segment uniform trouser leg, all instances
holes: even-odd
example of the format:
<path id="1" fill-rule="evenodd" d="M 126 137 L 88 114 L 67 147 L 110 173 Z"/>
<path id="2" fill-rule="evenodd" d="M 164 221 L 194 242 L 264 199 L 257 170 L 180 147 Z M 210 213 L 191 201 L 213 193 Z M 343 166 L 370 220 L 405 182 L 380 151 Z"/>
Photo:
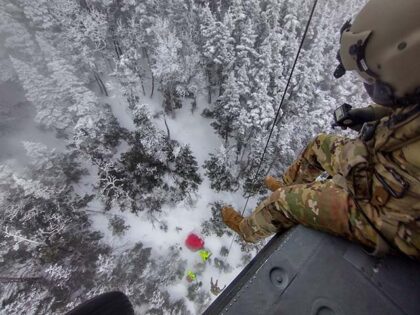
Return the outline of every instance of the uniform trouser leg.
<path id="1" fill-rule="evenodd" d="M 343 147 L 349 140 L 340 136 L 321 134 L 312 140 L 295 161 L 286 171 L 283 176 L 284 186 L 275 192 L 255 209 L 251 216 L 245 218 L 240 227 L 245 240 L 254 242 L 278 232 L 286 230 L 295 224 L 302 224 L 320 230 L 345 237 L 352 240 L 357 240 L 363 244 L 371 247 L 374 246 L 375 233 L 359 214 L 352 200 L 346 191 L 331 181 L 313 182 L 324 171 L 333 176 L 339 172 L 340 162 Z"/>
<path id="2" fill-rule="evenodd" d="M 350 140 L 339 136 L 320 134 L 308 145 L 298 158 L 286 171 L 283 176 L 284 186 L 279 189 L 256 208 L 252 214 L 244 219 L 240 226 L 241 234 L 246 241 L 254 242 L 278 232 L 284 231 L 297 224 L 302 224 L 315 229 L 342 236 L 350 240 L 358 242 L 373 249 L 378 241 L 378 234 L 365 217 L 366 214 L 372 222 L 381 222 L 381 210 L 374 207 L 366 201 L 359 201 L 359 206 L 364 210 L 364 214 L 359 211 L 354 201 L 344 189 L 336 185 L 333 181 L 313 182 L 324 171 L 333 176 L 340 172 L 340 166 L 343 162 L 342 154 L 343 148 Z M 397 233 L 392 240 L 401 251 L 413 257 L 420 257 L 418 229 L 420 225 L 418 220 L 406 225 L 400 225 Z"/>
<path id="3" fill-rule="evenodd" d="M 330 180 L 322 182 L 315 182 L 308 184 L 299 184 L 282 187 L 276 191 L 256 208 L 254 212 L 243 220 L 240 226 L 242 237 L 249 242 L 255 242 L 271 235 L 275 233 L 284 231 L 297 224 L 302 224 L 309 227 L 336 235 L 342 236 L 350 240 L 357 241 L 369 247 L 374 247 L 375 234 L 367 223 L 361 218 L 352 200 L 349 196 L 347 192 Z"/>
<path id="4" fill-rule="evenodd" d="M 299 156 L 284 173 L 282 178 L 285 185 L 308 183 L 312 182 L 324 171 L 333 177 L 338 171 L 341 151 L 343 147 L 349 140 L 346 138 L 334 135 L 320 134 L 312 140 L 302 152 Z"/>

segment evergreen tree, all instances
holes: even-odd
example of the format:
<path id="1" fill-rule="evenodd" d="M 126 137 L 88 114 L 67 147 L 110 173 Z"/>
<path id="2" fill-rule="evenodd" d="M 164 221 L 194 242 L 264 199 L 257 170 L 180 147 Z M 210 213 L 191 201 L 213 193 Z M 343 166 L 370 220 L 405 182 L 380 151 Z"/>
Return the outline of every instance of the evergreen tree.
<path id="1" fill-rule="evenodd" d="M 72 115 L 60 106 L 60 94 L 56 93 L 55 84 L 54 80 L 39 73 L 35 68 L 20 60 L 11 57 L 15 70 L 26 92 L 26 96 L 29 101 L 31 101 L 37 110 L 37 114 L 35 120 L 42 126 L 48 129 L 54 129 L 60 134 L 65 135 L 72 123 Z"/>
<path id="2" fill-rule="evenodd" d="M 0 185 L 5 193 L 6 198 L 1 198 L 1 205 L 4 210 L 2 218 L 2 233 L 8 237 L 9 241 L 16 243 L 9 248 L 4 260 L 0 261 L 0 270 L 2 274 L 6 272 L 18 275 L 24 274 L 29 279 L 35 279 L 35 288 L 25 285 L 24 281 L 12 288 L 8 296 L 1 296 L 3 308 L 10 309 L 15 306 L 18 311 L 24 299 L 31 299 L 32 308 L 34 312 L 41 311 L 51 312 L 61 309 L 70 301 L 71 294 L 89 284 L 94 273 L 94 265 L 98 255 L 108 253 L 109 249 L 105 246 L 99 243 L 101 237 L 99 233 L 90 231 L 88 218 L 81 210 L 90 200 L 89 196 L 79 196 L 74 192 L 72 184 L 79 179 L 83 172 L 74 156 L 50 152 L 47 147 L 40 144 L 26 142 L 25 147 L 31 160 L 29 169 L 24 173 L 19 175 L 10 168 L 1 170 Z M 13 257 L 19 257 L 20 263 L 13 262 Z"/>
<path id="3" fill-rule="evenodd" d="M 210 154 L 209 160 L 206 160 L 203 167 L 206 169 L 206 175 L 210 180 L 211 184 L 211 188 L 217 191 L 233 191 L 237 190 L 238 186 L 237 178 L 233 176 L 235 169 L 233 163 L 231 160 L 232 158 L 227 150 L 223 147 L 215 154 Z"/>
<path id="4" fill-rule="evenodd" d="M 236 80 L 234 72 L 231 72 L 228 77 L 223 87 L 224 93 L 220 96 L 215 105 L 214 113 L 215 121 L 211 124 L 222 137 L 226 143 L 232 135 L 233 131 L 239 129 L 239 118 L 242 107 L 240 101 L 239 86 Z"/>
<path id="5" fill-rule="evenodd" d="M 137 221 L 159 222 L 158 231 L 165 234 L 175 227 L 163 218 L 168 210 L 177 211 L 186 202 L 193 218 L 199 210 L 193 207 L 194 195 L 202 182 L 199 166 L 190 147 L 171 138 L 167 123 L 167 132 L 156 122 L 161 112 L 152 114 L 147 97 L 162 101 L 164 110 L 174 116 L 177 109 L 187 103 L 202 105 L 201 98 L 206 93 L 209 101 L 204 111 L 223 145 L 209 155 L 202 167 L 213 191 L 236 191 L 251 196 L 263 192 L 262 179 L 269 172 L 280 175 L 312 136 L 329 128 L 329 112 L 346 101 L 357 105 L 363 102 L 363 96 L 351 77 L 335 82 L 331 77 L 335 64 L 340 25 L 363 4 L 364 0 L 320 3 L 315 15 L 265 156 L 261 162 L 263 150 L 305 27 L 312 1 L 274 0 L 161 0 L 106 0 L 58 1 L 5 0 L 0 3 L 0 81 L 13 80 L 22 85 L 29 103 L 35 107 L 37 125 L 61 135 L 62 147 L 56 151 L 40 143 L 23 142 L 28 155 L 19 171 L 11 161 L 0 163 L 0 205 L 2 209 L 0 241 L 0 273 L 12 281 L 3 287 L 0 302 L 5 313 L 63 313 L 89 297 L 117 288 L 127 294 L 135 305 L 150 314 L 189 313 L 183 301 L 169 296 L 164 287 L 181 284 L 188 266 L 177 243 L 156 252 L 141 243 L 109 248 L 101 234 L 93 229 L 87 214 L 105 216 L 106 224 L 93 225 L 125 241 L 127 225 L 137 228 Z M 226 232 L 217 218 L 220 204 L 211 204 L 209 219 L 202 223 L 202 233 L 215 238 Z M 199 281 L 186 287 L 186 298 L 199 305 L 198 312 L 211 301 L 204 284 Z M 225 272 L 230 268 L 220 256 L 226 255 L 227 249 L 222 247 L 208 263 Z M 250 260 L 255 247 L 241 244 L 244 264 Z M 199 276 L 203 269 L 203 264 L 197 266 Z M 137 214 L 119 213 L 127 209 Z M 255 174 L 261 161 L 260 173 Z"/>
<path id="6" fill-rule="evenodd" d="M 175 157 L 173 174 L 175 175 L 176 180 L 176 184 L 179 191 L 177 194 L 182 201 L 185 197 L 189 197 L 191 193 L 195 192 L 198 188 L 199 184 L 201 184 L 202 180 L 198 172 L 198 165 L 194 156 L 189 146 L 188 145 L 180 148 L 179 152 Z"/>

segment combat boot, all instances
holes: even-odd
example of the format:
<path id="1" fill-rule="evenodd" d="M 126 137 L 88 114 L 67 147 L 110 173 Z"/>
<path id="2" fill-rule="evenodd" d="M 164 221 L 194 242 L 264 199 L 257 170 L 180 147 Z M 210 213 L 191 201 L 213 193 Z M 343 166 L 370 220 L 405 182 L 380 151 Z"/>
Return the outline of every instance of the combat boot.
<path id="1" fill-rule="evenodd" d="M 274 177 L 270 176 L 266 176 L 264 182 L 265 186 L 271 191 L 273 192 L 282 187 L 283 186 L 282 182 Z"/>
<path id="2" fill-rule="evenodd" d="M 239 228 L 240 223 L 243 221 L 244 217 L 239 213 L 229 206 L 224 206 L 221 210 L 222 217 L 224 222 L 229 228 L 233 230 L 237 233 L 241 235 L 242 234 Z"/>

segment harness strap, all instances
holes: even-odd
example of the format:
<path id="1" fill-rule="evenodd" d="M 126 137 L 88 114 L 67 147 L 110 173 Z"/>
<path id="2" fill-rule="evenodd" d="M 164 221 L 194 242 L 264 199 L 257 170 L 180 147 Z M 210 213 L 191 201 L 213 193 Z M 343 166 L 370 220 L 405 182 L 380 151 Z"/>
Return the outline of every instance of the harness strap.
<path id="1" fill-rule="evenodd" d="M 383 238 L 378 235 L 375 248 L 370 252 L 366 252 L 370 255 L 376 257 L 383 257 L 390 252 L 390 248 L 387 243 L 387 242 L 384 241 Z"/>
<path id="2" fill-rule="evenodd" d="M 371 252 L 368 253 L 373 256 L 381 257 L 388 253 L 392 249 L 397 250 L 390 240 L 394 239 L 398 229 L 394 229 L 392 224 L 382 222 L 381 227 L 375 225 L 360 205 L 351 191 L 348 186 L 347 179 L 343 176 L 339 175 L 335 175 L 332 180 L 339 186 L 347 191 L 349 195 L 353 200 L 357 210 L 363 216 L 366 221 L 372 228 L 376 233 L 377 236 L 375 249 Z"/>
<path id="3" fill-rule="evenodd" d="M 420 104 L 419 104 L 410 111 L 405 113 L 402 113 L 397 115 L 391 116 L 387 123 L 387 127 L 390 129 L 393 129 L 398 125 L 403 122 L 407 123 L 412 120 L 416 118 L 419 114 L 420 116 Z"/>

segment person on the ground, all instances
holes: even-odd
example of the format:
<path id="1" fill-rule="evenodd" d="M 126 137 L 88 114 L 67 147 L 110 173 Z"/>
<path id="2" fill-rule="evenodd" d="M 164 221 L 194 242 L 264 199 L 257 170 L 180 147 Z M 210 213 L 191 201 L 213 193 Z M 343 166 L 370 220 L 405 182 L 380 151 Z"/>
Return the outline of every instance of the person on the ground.
<path id="1" fill-rule="evenodd" d="M 222 208 L 222 216 L 225 223 L 249 242 L 256 242 L 277 232 L 282 232 L 298 224 L 344 237 L 373 249 L 375 254 L 383 254 L 389 251 L 398 251 L 420 260 L 420 0 L 370 0 L 356 17 L 353 23 L 348 22 L 342 27 L 338 59 L 340 63 L 334 75 L 339 78 L 347 71 L 356 71 L 360 76 L 368 93 L 376 104 L 362 109 L 350 110 L 351 123 L 345 122 L 350 127 L 364 124 L 359 137 L 354 139 L 328 134 L 321 134 L 315 137 L 283 175 L 281 179 L 267 177 L 266 184 L 273 193 L 255 209 L 250 216 L 244 217 L 229 206 Z M 326 171 L 330 179 L 317 181 L 317 176 Z"/>

